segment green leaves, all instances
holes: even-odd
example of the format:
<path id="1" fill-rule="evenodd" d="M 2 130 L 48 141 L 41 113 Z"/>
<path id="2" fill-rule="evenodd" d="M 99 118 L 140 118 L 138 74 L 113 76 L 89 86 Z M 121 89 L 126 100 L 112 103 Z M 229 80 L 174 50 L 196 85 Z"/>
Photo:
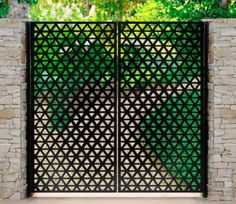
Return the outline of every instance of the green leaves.
<path id="1" fill-rule="evenodd" d="M 4 1 L 5 0 L 0 0 L 0 18 L 6 17 L 8 14 L 10 10 L 10 8 L 9 4 Z"/>
<path id="2" fill-rule="evenodd" d="M 199 21 L 205 18 L 236 18 L 236 4 L 233 0 L 229 6 L 224 8 L 220 6 L 220 0 L 143 0 L 39 0 L 17 0 L 21 3 L 26 2 L 30 5 L 30 19 L 38 21 L 122 21 L 195 21 Z M 0 17 L 5 17 L 9 12 L 9 6 L 5 0 L 0 0 Z"/>
<path id="3" fill-rule="evenodd" d="M 39 0 L 41 1 L 36 4 L 31 6 L 30 12 L 30 16 L 33 20 L 42 21 L 78 21 L 85 20 L 81 9 L 83 5 L 81 2 L 74 0 L 70 1 L 70 4 L 66 1 L 45 0 Z"/>
<path id="4" fill-rule="evenodd" d="M 232 2 L 230 6 L 226 8 L 221 8 L 218 0 L 204 0 L 200 1 L 188 0 L 179 1 L 173 0 L 148 0 L 143 4 L 139 5 L 137 9 L 136 8 L 136 13 L 132 16 L 127 17 L 127 19 L 135 21 L 144 20 L 149 21 L 147 20 L 162 21 L 199 21 L 205 18 L 236 18 L 236 4 Z"/>

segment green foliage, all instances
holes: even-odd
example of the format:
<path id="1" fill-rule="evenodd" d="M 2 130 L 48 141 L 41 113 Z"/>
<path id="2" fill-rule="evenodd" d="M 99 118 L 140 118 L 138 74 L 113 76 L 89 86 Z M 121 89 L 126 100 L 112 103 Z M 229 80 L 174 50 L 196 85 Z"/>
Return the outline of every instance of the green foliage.
<path id="1" fill-rule="evenodd" d="M 107 54 L 108 50 L 114 53 L 114 47 L 111 51 L 111 46 L 107 41 L 105 48 L 101 42 L 97 40 L 93 42 L 93 46 L 89 47 L 85 45 L 91 43 L 87 38 L 95 38 L 101 34 L 101 30 L 97 29 L 92 35 L 89 31 L 75 35 L 76 31 L 72 33 L 62 29 L 63 25 L 64 24 L 58 25 L 63 32 L 55 32 L 59 30 L 51 24 L 52 25 L 48 25 L 54 32 L 47 36 L 47 40 L 43 41 L 42 39 L 44 36 L 41 32 L 34 42 L 41 45 L 35 53 L 34 59 L 36 60 L 41 59 L 41 62 L 35 61 L 34 67 L 35 65 L 34 80 L 37 81 L 34 88 L 35 90 L 35 97 L 39 96 L 41 91 L 46 95 L 48 95 L 48 100 L 52 105 L 53 109 L 48 108 L 48 114 L 52 119 L 49 125 L 58 127 L 58 130 L 62 131 L 64 126 L 70 123 L 71 113 L 68 112 L 69 106 L 63 100 L 65 95 L 71 97 L 78 97 L 80 88 L 85 84 L 92 84 L 98 81 L 104 86 L 106 86 L 112 82 L 114 73 L 114 66 L 109 69 L 107 67 L 106 62 L 112 60 L 111 55 Z M 48 32 L 48 28 L 44 28 L 42 32 Z M 74 23 L 68 26 L 73 30 Z M 42 25 L 38 24 L 38 28 L 42 29 Z M 80 26 L 85 28 L 85 24 L 80 24 Z M 95 28 L 95 25 L 91 25 L 92 28 Z M 83 59 L 84 63 L 81 63 L 81 59 Z M 56 41 L 53 39 L 55 38 L 59 39 Z M 104 59 L 104 62 L 103 62 L 99 59 Z M 78 56 L 74 55 L 79 52 Z M 94 60 L 93 64 L 90 59 Z M 57 84 L 53 83 L 57 80 Z M 72 86 L 74 90 L 70 90 Z M 48 83 L 41 83 L 45 81 Z M 42 69 L 46 67 L 48 69 Z M 104 38 L 105 36 L 100 36 Z M 105 75 L 101 78 L 99 77 Z"/>
<path id="2" fill-rule="evenodd" d="M 3 18 L 7 16 L 9 12 L 10 8 L 8 3 L 6 1 L 2 0 L 0 0 L 0 18 Z"/>
<path id="3" fill-rule="evenodd" d="M 32 5 L 33 4 L 39 3 L 38 2 L 38 0 L 18 0 L 19 3 L 25 3 L 25 2 Z"/>
<path id="4" fill-rule="evenodd" d="M 199 21 L 205 18 L 231 18 L 236 17 L 236 4 L 232 2 L 230 6 L 225 8 L 221 8 L 218 0 L 202 0 L 201 2 L 197 1 L 189 0 L 178 1 L 172 0 L 147 0 L 147 2 L 138 6 L 135 12 L 137 12 L 133 16 L 127 17 L 127 20 L 131 20 L 138 21 L 142 20 L 167 21 Z"/>
<path id="5" fill-rule="evenodd" d="M 39 0 L 41 1 L 36 4 L 31 6 L 30 15 L 30 16 L 33 20 L 40 21 L 44 20 L 49 21 L 78 21 L 85 20 L 85 18 L 83 14 L 82 13 L 83 4 L 80 2 L 76 0 L 66 0 L 62 1 L 54 0 Z"/>
<path id="6" fill-rule="evenodd" d="M 204 18 L 232 18 L 236 17 L 236 5 L 233 0 L 229 7 L 221 8 L 219 0 L 202 0 L 201 2 L 197 0 L 121 0 L 50 0 L 40 0 L 36 4 L 37 0 L 24 0 L 31 4 L 31 10 L 30 15 L 33 20 L 45 20 L 68 21 L 102 21 L 113 20 L 111 21 L 120 20 L 143 21 L 198 21 Z"/>
<path id="7" fill-rule="evenodd" d="M 9 14 L 10 10 L 9 0 L 0 0 L 0 18 L 4 18 L 5 17 Z M 39 1 L 37 0 L 17 0 L 18 3 L 25 3 L 25 2 L 31 5 L 35 4 Z"/>
<path id="8" fill-rule="evenodd" d="M 117 0 L 93 0 L 89 1 L 81 0 L 41 0 L 36 4 L 31 5 L 31 16 L 32 20 L 63 21 L 120 20 L 123 16 L 122 20 L 139 21 L 199 21 L 204 18 L 236 18 L 236 6 L 233 2 L 229 7 L 221 8 L 219 5 L 219 0 L 201 0 L 203 1 L 183 0 L 179 1 L 175 0 L 123 0 L 122 2 Z M 153 155 L 163 160 L 166 156 L 162 150 L 164 145 L 168 149 L 172 149 L 172 146 L 168 146 L 166 139 L 173 140 L 171 144 L 177 148 L 172 153 L 172 158 L 165 159 L 165 167 L 172 176 L 178 179 L 185 177 L 184 185 L 191 183 L 192 175 L 196 176 L 199 182 L 201 181 L 196 169 L 191 169 L 192 162 L 196 163 L 200 168 L 200 161 L 197 154 L 201 154 L 198 146 L 192 146 L 199 143 L 188 145 L 191 135 L 200 135 L 199 128 L 201 121 L 198 108 L 202 105 L 198 99 L 201 94 L 199 90 L 189 90 L 181 96 L 183 100 L 191 96 L 193 98 L 187 102 L 187 107 L 175 97 L 163 101 L 167 109 L 162 109 L 159 104 L 154 108 L 140 121 L 140 125 L 145 135 L 145 141 L 148 147 L 153 149 Z M 128 87 L 139 90 L 145 88 L 150 84 L 156 84 L 160 82 L 164 84 L 170 81 L 177 83 L 176 79 L 173 78 L 173 72 L 178 69 L 172 64 L 169 72 L 164 65 L 157 67 L 139 63 L 139 70 L 137 64 L 130 64 L 130 71 L 122 73 L 128 78 L 123 77 L 124 81 L 121 81 L 121 88 L 126 87 L 126 82 L 130 84 Z M 47 71 L 43 70 L 38 75 L 46 78 L 50 75 L 57 80 L 63 85 L 60 77 L 67 62 L 69 56 L 79 52 L 81 56 L 90 56 L 93 60 L 93 51 L 86 52 L 80 47 L 75 47 L 72 53 L 64 54 L 63 50 L 65 51 L 68 46 L 62 36 L 59 44 L 64 48 L 57 51 L 62 54 L 56 56 L 42 57 L 43 61 L 43 67 L 49 66 Z M 79 59 L 72 64 L 67 65 L 68 73 L 64 73 L 67 77 L 72 73 L 75 75 L 72 81 L 77 81 L 78 89 L 75 89 L 74 97 L 81 86 L 89 80 L 92 74 L 99 75 L 99 72 L 94 72 L 93 68 L 86 69 L 90 65 L 79 66 Z M 58 129 L 63 131 L 63 126 L 69 124 L 71 116 L 67 115 L 67 105 L 57 101 L 49 101 L 54 104 L 53 109 L 56 113 L 49 109 L 49 114 L 52 118 L 51 125 L 58 126 Z M 135 58 L 134 63 L 140 61 L 139 57 L 134 54 L 137 52 L 146 55 L 144 48 L 140 50 L 134 46 L 128 45 L 123 49 L 130 53 L 127 58 Z M 55 96 L 60 96 L 64 94 L 52 81 L 48 81 L 48 84 L 38 88 L 48 92 L 48 87 L 52 90 L 51 93 Z M 195 63 L 191 65 L 196 72 L 188 75 L 188 81 L 191 81 L 190 77 L 197 74 L 198 69 L 194 69 L 199 66 Z M 164 118 L 167 118 L 170 128 L 167 130 L 161 125 Z M 189 66 L 183 63 L 181 72 L 187 75 L 189 69 L 184 69 Z M 191 161 L 187 159 L 192 149 L 195 149 L 195 155 Z M 173 54 L 182 51 L 183 46 L 181 45 L 172 50 Z M 110 80 L 110 70 L 106 70 L 105 75 L 107 74 L 106 80 L 100 83 L 104 83 Z M 175 141 L 177 137 L 187 149 L 183 152 L 183 147 Z M 44 44 L 38 54 L 38 57 L 41 57 L 40 53 L 47 49 L 47 45 Z M 190 125 L 194 128 L 190 129 L 187 121 L 192 121 L 192 115 L 196 120 Z M 80 39 L 80 44 L 85 44 L 86 38 L 89 34 Z M 57 69 L 53 69 L 55 62 L 61 59 Z M 69 35 L 67 39 L 74 41 L 75 36 Z M 69 90 L 69 84 L 63 87 L 63 91 Z M 183 110 L 184 107 L 186 109 L 182 115 L 178 114 L 179 110 Z M 172 111 L 172 116 L 175 114 L 175 118 L 168 114 L 168 109 Z M 176 128 L 181 122 L 182 127 L 181 131 Z M 55 52 L 55 47 L 49 49 L 48 52 Z M 84 74 L 86 77 L 78 79 L 78 76 Z M 158 57 L 150 56 L 154 59 L 158 62 Z M 51 59 L 52 64 L 48 64 L 47 59 Z M 152 73 L 156 73 L 155 78 L 151 77 Z M 177 133 L 176 137 L 172 137 L 173 132 Z M 173 104 L 176 104 L 178 108 L 172 108 Z M 105 61 L 109 59 L 104 55 L 103 57 Z M 174 73 L 179 77 L 183 74 Z M 75 67 L 81 67 L 76 72 Z M 157 39 L 162 40 L 161 35 Z M 162 136 L 166 132 L 167 137 Z M 131 69 L 133 74 L 129 75 Z M 168 37 L 175 39 L 175 36 Z M 161 56 L 167 53 L 160 53 Z M 136 81 L 139 81 L 138 88 Z M 185 83 L 183 78 L 181 83 Z M 52 96 L 49 100 L 53 100 Z"/>
<path id="9" fill-rule="evenodd" d="M 40 0 L 37 4 L 33 4 L 31 7 L 30 17 L 34 20 L 49 20 L 72 21 L 89 21 L 93 20 L 100 21 L 111 21 L 120 20 L 122 16 L 130 16 L 134 14 L 134 11 L 138 4 L 145 3 L 147 0 L 122 0 L 124 1 L 116 0 L 47 0 Z"/>

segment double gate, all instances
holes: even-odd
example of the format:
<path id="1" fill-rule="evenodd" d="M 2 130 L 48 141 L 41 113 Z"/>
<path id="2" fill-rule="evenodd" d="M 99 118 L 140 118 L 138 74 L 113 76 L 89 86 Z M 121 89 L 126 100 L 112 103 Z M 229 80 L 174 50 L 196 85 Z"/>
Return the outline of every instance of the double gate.
<path id="1" fill-rule="evenodd" d="M 80 22 L 30 22 L 28 26 L 28 53 L 29 81 L 28 86 L 29 94 L 28 135 L 27 139 L 28 147 L 28 192 L 130 192 L 206 192 L 207 127 L 206 122 L 206 25 L 202 23 L 191 23 L 121 22 L 117 23 L 109 22 L 90 23 Z"/>

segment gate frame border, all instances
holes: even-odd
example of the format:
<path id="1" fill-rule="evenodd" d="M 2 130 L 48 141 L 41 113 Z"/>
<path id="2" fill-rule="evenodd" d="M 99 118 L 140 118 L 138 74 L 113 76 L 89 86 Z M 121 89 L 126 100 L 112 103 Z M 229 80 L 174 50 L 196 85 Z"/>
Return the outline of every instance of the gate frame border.
<path id="1" fill-rule="evenodd" d="M 27 147 L 27 151 L 26 149 L 27 155 L 26 154 L 27 160 L 27 169 L 26 173 L 27 175 L 26 181 L 27 179 L 26 197 L 31 197 L 33 192 L 34 174 L 34 158 L 33 160 L 34 146 L 33 139 L 31 135 L 33 131 L 34 122 L 33 117 L 33 88 L 32 90 L 33 84 L 33 78 L 32 63 L 33 63 L 31 50 L 32 52 L 33 39 L 32 24 L 35 22 L 26 22 L 26 43 L 27 63 L 26 61 L 27 67 L 26 71 L 27 85 L 27 91 L 26 89 L 27 97 L 27 126 L 26 137 L 27 143 L 26 141 Z"/>
<path id="2" fill-rule="evenodd" d="M 201 99 L 202 103 L 201 116 L 202 114 L 201 123 L 201 141 L 201 150 L 202 172 L 202 191 L 203 197 L 208 197 L 208 141 L 209 137 L 208 132 L 208 67 L 208 61 L 209 23 L 207 22 L 182 22 L 166 21 L 162 22 L 158 21 L 144 21 L 132 22 L 112 21 L 115 25 L 114 29 L 116 37 L 114 38 L 116 43 L 115 50 L 116 52 L 114 61 L 116 62 L 115 69 L 115 94 L 114 98 L 118 104 L 118 105 L 115 105 L 115 113 L 117 116 L 119 112 L 119 102 L 117 102 L 119 97 L 119 86 L 117 83 L 119 79 L 119 73 L 118 71 L 120 62 L 119 58 L 120 52 L 118 41 L 119 43 L 119 31 L 121 23 L 198 23 L 202 24 L 201 37 L 202 60 L 201 61 L 202 68 L 201 79 Z M 37 21 L 27 21 L 26 24 L 26 45 L 27 63 L 26 61 L 27 69 L 26 73 L 27 89 L 27 116 L 26 139 L 26 150 L 27 154 L 26 156 L 27 160 L 26 165 L 26 181 L 27 185 L 26 192 L 26 197 L 33 197 L 34 191 L 33 192 L 34 180 L 34 161 L 33 157 L 34 149 L 34 141 L 31 134 L 34 128 L 33 99 L 33 76 L 32 65 L 33 61 L 32 56 L 32 51 L 34 39 L 32 28 L 35 23 L 79 23 L 77 22 L 47 21 L 43 22 Z M 177 194 L 175 193 L 183 194 L 194 193 L 192 192 L 144 192 L 149 195 L 158 194 L 166 194 L 170 193 Z M 119 127 L 115 132 L 115 139 L 116 143 L 119 143 Z M 105 21 L 93 21 L 91 22 L 79 22 L 82 23 L 110 23 Z M 117 186 L 119 183 L 117 176 L 115 174 L 115 186 L 116 190 L 118 190 Z M 84 192 L 67 192 L 67 194 L 80 194 Z M 115 165 L 120 160 L 117 157 L 117 153 L 115 153 L 116 160 Z M 120 126 L 116 119 L 115 124 L 115 128 Z M 141 195 L 145 194 L 141 192 L 137 192 L 131 194 L 137 194 Z M 119 166 L 116 166 L 115 171 L 117 175 L 118 167 Z M 90 192 L 96 195 L 101 192 Z M 122 192 L 114 192 L 116 193 L 120 193 L 122 198 Z M 54 192 L 59 194 L 64 192 Z M 120 144 L 116 144 L 116 148 Z M 115 152 L 119 153 L 117 150 Z M 199 192 L 194 192 L 197 194 Z"/>
<path id="3" fill-rule="evenodd" d="M 202 114 L 201 112 L 202 118 L 202 122 L 201 129 L 202 133 L 201 154 L 201 159 L 203 163 L 202 166 L 203 167 L 202 171 L 203 197 L 208 197 L 208 141 L 209 137 L 208 132 L 209 127 L 208 126 L 208 75 L 208 58 L 209 44 L 208 46 L 209 40 L 209 23 L 207 22 L 201 22 L 203 25 L 202 33 L 201 34 L 203 39 L 202 40 L 202 66 L 203 66 L 201 83 L 202 89 L 201 87 L 202 93 Z"/>

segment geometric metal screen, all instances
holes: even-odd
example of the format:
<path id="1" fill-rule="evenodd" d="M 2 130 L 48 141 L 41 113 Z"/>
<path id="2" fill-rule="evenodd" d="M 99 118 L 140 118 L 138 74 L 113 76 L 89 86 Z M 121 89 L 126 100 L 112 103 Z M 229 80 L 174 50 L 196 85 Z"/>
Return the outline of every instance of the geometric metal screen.
<path id="1" fill-rule="evenodd" d="M 116 148 L 115 135 L 115 72 L 116 63 L 115 59 L 116 45 L 116 40 L 115 31 L 116 27 L 114 23 L 31 23 L 32 34 L 31 39 L 31 61 L 32 115 L 32 123 L 33 128 L 31 132 L 33 139 L 32 163 L 33 167 L 32 190 L 36 192 L 111 192 L 115 191 Z"/>
<path id="2" fill-rule="evenodd" d="M 204 91 L 203 83 L 204 79 L 203 49 L 203 38 L 202 34 L 204 28 L 202 23 L 132 23 L 128 22 L 119 24 L 119 95 L 120 102 L 119 107 L 120 128 L 119 129 L 119 192 L 202 192 L 205 184 L 203 179 L 205 168 L 204 133 L 202 128 L 205 119 L 203 111 L 206 104 L 203 99 Z"/>
<path id="3" fill-rule="evenodd" d="M 30 22 L 28 26 L 28 62 L 29 66 L 28 101 L 29 106 L 28 135 L 28 192 L 118 192 L 122 193 L 137 192 L 206 192 L 206 157 L 207 153 L 206 98 L 206 25 L 202 23 L 180 23 L 100 22 Z"/>

